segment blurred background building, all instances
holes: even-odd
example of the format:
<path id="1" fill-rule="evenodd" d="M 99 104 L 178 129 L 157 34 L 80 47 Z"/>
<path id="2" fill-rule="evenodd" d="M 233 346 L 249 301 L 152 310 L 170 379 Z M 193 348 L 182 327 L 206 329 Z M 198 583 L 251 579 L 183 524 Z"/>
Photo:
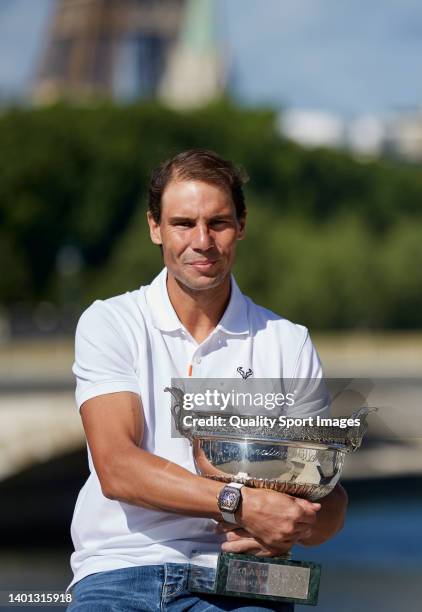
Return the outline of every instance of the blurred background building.
<path id="1" fill-rule="evenodd" d="M 162 97 L 168 104 L 183 107 L 195 106 L 218 96 L 223 88 L 222 70 L 215 30 L 215 8 L 212 0 L 59 0 L 52 15 L 46 48 L 34 89 L 34 96 L 37 102 L 50 102 L 62 98 L 77 100 L 93 98 L 128 100 Z"/>
<path id="2" fill-rule="evenodd" d="M 352 119 L 346 120 L 337 114 L 322 111 L 299 109 L 287 109 L 280 113 L 278 123 L 280 134 L 303 146 L 311 148 L 325 147 L 348 151 L 354 155 L 370 158 L 389 157 L 415 163 L 422 161 L 422 111 L 416 107 L 415 109 L 376 115 L 366 114 L 356 116 Z"/>
<path id="3" fill-rule="evenodd" d="M 169 0 L 158 3 L 145 0 L 59 0 L 54 12 L 49 29 L 49 39 L 35 89 L 37 99 L 49 101 L 63 96 L 78 99 L 89 97 L 113 97 L 121 95 L 131 97 L 151 97 L 157 95 L 159 85 L 168 62 L 168 56 L 176 43 L 182 21 L 185 4 L 183 0 Z M 118 80 L 122 72 L 130 88 Z"/>

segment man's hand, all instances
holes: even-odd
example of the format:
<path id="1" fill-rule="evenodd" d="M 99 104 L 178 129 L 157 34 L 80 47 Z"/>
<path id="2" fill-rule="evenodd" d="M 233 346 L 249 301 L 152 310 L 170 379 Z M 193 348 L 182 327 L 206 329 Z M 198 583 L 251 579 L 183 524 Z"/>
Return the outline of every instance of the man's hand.
<path id="1" fill-rule="evenodd" d="M 279 556 L 289 551 L 291 546 L 287 543 L 285 547 L 271 548 L 266 546 L 257 539 L 253 537 L 246 531 L 228 523 L 221 523 L 216 529 L 216 533 L 225 533 L 226 540 L 221 547 L 224 552 L 251 554 L 260 557 L 270 557 Z"/>
<path id="2" fill-rule="evenodd" d="M 321 505 L 285 494 L 263 489 L 249 489 L 245 487 L 242 490 L 242 504 L 236 518 L 243 531 L 232 532 L 224 546 L 223 550 L 230 552 L 249 552 L 258 546 L 263 556 L 273 556 L 287 552 L 297 541 L 309 538 L 312 532 L 312 527 L 315 523 Z M 223 531 L 228 529 L 222 526 Z"/>
<path id="3" fill-rule="evenodd" d="M 226 540 L 221 547 L 224 552 L 247 553 L 265 557 L 276 556 L 286 552 L 296 543 L 304 545 L 319 545 L 334 535 L 342 528 L 347 505 L 347 494 L 341 485 L 337 485 L 331 493 L 320 500 L 318 504 L 271 491 L 259 490 L 269 496 L 268 501 L 272 503 L 267 506 L 267 512 L 274 501 L 278 501 L 278 506 L 287 512 L 285 520 L 281 521 L 279 534 L 284 532 L 284 542 L 280 541 L 276 544 L 269 543 L 268 532 L 265 541 L 259 532 L 252 533 L 246 525 L 250 525 L 250 521 L 247 517 L 243 526 L 236 526 L 229 523 L 220 523 L 216 531 L 226 533 Z M 250 496 L 248 501 L 242 509 L 242 514 L 248 516 L 251 511 Z M 292 501 L 299 505 L 305 512 L 304 518 L 301 519 L 297 508 L 291 504 Z M 250 492 L 257 490 L 242 488 L 244 502 Z M 255 526 L 259 516 L 251 523 Z"/>
<path id="4" fill-rule="evenodd" d="M 240 528 L 224 523 L 223 526 L 219 526 L 216 531 L 219 533 L 224 532 L 226 536 L 226 540 L 221 547 L 224 552 L 239 553 L 243 553 L 250 554 L 261 557 L 273 557 L 281 554 L 281 552 L 269 549 L 255 538 L 251 537 L 249 533 Z"/>

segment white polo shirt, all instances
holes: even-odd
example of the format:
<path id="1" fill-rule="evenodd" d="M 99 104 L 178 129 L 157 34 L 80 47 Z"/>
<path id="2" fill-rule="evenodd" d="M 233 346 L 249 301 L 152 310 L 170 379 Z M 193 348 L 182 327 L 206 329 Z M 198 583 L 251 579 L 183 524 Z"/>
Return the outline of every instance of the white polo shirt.
<path id="1" fill-rule="evenodd" d="M 143 405 L 145 428 L 141 448 L 170 460 L 196 473 L 189 440 L 171 437 L 170 395 L 164 391 L 174 377 L 224 378 L 239 378 L 238 368 L 251 369 L 256 378 L 320 378 L 322 374 L 320 361 L 305 327 L 294 324 L 255 304 L 241 293 L 233 277 L 231 281 L 231 298 L 222 319 L 206 340 L 198 344 L 180 322 L 169 300 L 166 284 L 167 270 L 163 270 L 150 285 L 103 301 L 96 301 L 81 315 L 76 332 L 75 362 L 72 370 L 76 377 L 76 400 L 79 407 L 90 398 L 109 393 L 127 391 L 139 394 Z M 192 518 L 162 511 L 149 510 L 104 497 L 88 450 L 90 476 L 78 495 L 72 523 L 71 533 L 75 549 L 70 561 L 75 576 L 70 586 L 89 574 L 126 567 L 167 563 L 187 563 L 195 551 L 210 552 L 219 550 L 221 541 L 214 533 L 214 523 L 211 519 Z M 320 403 L 307 410 L 307 415 L 327 414 L 327 404 Z"/>

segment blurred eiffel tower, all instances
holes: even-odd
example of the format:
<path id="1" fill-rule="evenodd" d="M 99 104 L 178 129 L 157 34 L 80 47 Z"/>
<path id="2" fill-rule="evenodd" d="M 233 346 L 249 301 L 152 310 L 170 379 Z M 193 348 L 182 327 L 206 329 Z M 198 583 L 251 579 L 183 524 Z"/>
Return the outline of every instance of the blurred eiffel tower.
<path id="1" fill-rule="evenodd" d="M 197 105 L 219 94 L 222 84 L 221 63 L 216 42 L 213 0 L 57 0 L 50 24 L 47 43 L 34 89 L 34 99 L 39 102 L 49 102 L 61 98 L 69 99 L 114 98 L 126 100 L 161 96 L 166 102 L 180 107 Z"/>

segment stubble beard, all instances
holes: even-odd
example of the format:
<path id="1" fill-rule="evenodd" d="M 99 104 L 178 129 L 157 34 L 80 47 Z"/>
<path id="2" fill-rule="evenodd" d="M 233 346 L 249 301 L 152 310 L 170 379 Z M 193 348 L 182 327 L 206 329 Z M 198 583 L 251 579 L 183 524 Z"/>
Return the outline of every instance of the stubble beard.
<path id="1" fill-rule="evenodd" d="M 208 291 L 212 291 L 221 285 L 230 274 L 230 268 L 225 270 L 221 269 L 217 270 L 211 277 L 204 274 L 199 275 L 195 274 L 195 270 L 186 270 L 186 266 L 190 264 L 183 264 L 176 267 L 178 268 L 173 271 L 169 266 L 168 269 L 180 288 L 190 295 L 203 295 Z"/>

